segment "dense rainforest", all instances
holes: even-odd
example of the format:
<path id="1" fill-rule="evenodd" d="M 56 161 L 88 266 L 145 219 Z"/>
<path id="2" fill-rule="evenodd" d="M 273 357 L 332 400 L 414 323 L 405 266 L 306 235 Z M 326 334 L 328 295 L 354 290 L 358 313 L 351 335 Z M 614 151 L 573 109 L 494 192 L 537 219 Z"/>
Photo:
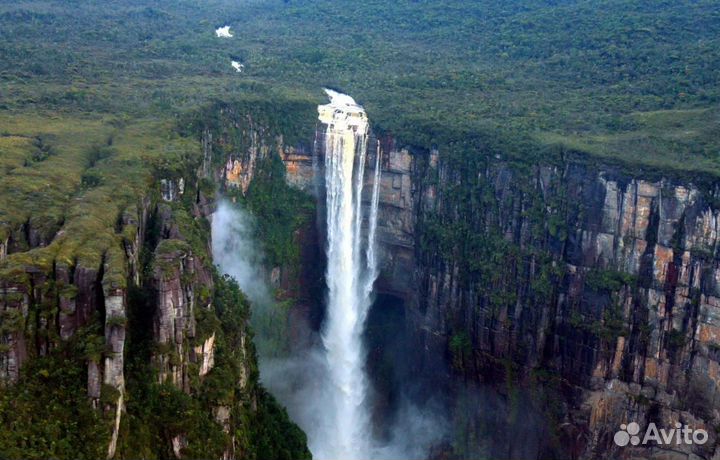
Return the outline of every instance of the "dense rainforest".
<path id="1" fill-rule="evenodd" d="M 453 434 L 428 452 L 429 458 L 524 457 L 605 458 L 620 419 L 628 414 L 644 421 L 702 423 L 716 444 L 720 421 L 720 303 L 717 213 L 720 196 L 720 9 L 716 1 L 540 0 L 504 1 L 156 0 L 0 0 L 0 458 L 308 458 L 307 437 L 261 381 L 254 342 L 282 355 L 293 347 L 287 314 L 322 301 L 322 256 L 307 241 L 317 239 L 318 203 L 294 161 L 313 156 L 318 104 L 325 102 L 323 86 L 352 94 L 368 113 L 383 160 L 379 226 L 384 260 L 378 283 L 380 302 L 403 303 L 405 309 L 370 313 L 368 336 L 374 385 L 393 389 L 403 377 L 391 367 L 401 359 L 435 385 L 432 366 L 442 366 Z M 267 269 L 279 268 L 274 296 L 283 309 L 255 324 L 271 324 L 273 340 L 253 337 L 250 301 L 233 279 L 220 273 L 212 257 L 209 219 L 221 195 L 250 211 Z M 529 418 L 544 425 L 535 451 L 504 449 L 521 430 L 517 410 L 526 405 Z M 498 419 L 462 414 L 463 404 L 495 409 Z M 457 390 L 459 385 L 491 385 L 499 396 Z M 707 446 L 677 458 L 717 458 L 718 452 Z M 218 37 L 215 29 L 231 25 L 232 38 Z M 404 336 L 413 346 L 396 344 L 389 335 Z M 241 181 L 225 164 L 240 163 Z M 309 323 L 320 323 L 324 314 L 312 311 Z M 397 404 L 390 396 L 376 406 Z M 409 358 L 389 357 L 385 348 Z M 390 322 L 404 322 L 402 334 Z"/>

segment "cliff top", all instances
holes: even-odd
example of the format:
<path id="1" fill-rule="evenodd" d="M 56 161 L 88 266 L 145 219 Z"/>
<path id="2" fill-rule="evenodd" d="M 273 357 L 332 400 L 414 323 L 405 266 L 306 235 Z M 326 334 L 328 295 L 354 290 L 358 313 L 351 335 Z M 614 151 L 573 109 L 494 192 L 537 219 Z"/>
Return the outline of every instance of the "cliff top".
<path id="1" fill-rule="evenodd" d="M 368 127 L 368 119 L 365 111 L 351 96 L 327 89 L 324 90 L 330 99 L 330 103 L 318 106 L 319 120 L 323 123 L 334 126 L 337 129 L 344 131 L 352 128 L 363 133 L 367 133 Z"/>
<path id="2" fill-rule="evenodd" d="M 137 221 L 137 205 L 149 186 L 154 166 L 171 168 L 173 163 L 180 163 L 184 155 L 198 155 L 195 143 L 179 136 L 170 129 L 174 125 L 155 120 L 125 121 L 116 117 L 103 118 L 61 115 L 50 113 L 28 114 L 0 114 L 0 124 L 4 131 L 0 141 L 0 222 L 0 242 L 11 253 L 0 265 L 0 273 L 4 279 L 15 273 L 22 281 L 25 267 L 34 267 L 48 273 L 54 264 L 98 269 L 103 262 L 106 270 L 117 271 L 117 276 L 106 278 L 119 285 L 124 283 L 122 254 L 118 254 L 123 236 L 119 223 L 127 213 Z"/>

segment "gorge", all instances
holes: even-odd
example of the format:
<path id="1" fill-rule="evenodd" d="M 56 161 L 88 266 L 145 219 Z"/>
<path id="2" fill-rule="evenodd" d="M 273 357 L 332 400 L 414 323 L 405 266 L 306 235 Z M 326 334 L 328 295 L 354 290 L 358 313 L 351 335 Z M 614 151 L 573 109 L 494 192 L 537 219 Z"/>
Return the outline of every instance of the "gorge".
<path id="1" fill-rule="evenodd" d="M 615 166 L 594 163 L 576 152 L 525 171 L 492 150 L 472 157 L 402 146 L 392 137 L 370 134 L 368 144 L 378 145 L 381 174 L 378 190 L 378 291 L 389 312 L 401 305 L 400 327 L 407 342 L 393 359 L 371 344 L 370 379 L 391 393 L 401 392 L 420 408 L 434 396 L 442 408 L 436 411 L 438 437 L 426 448 L 438 454 L 446 422 L 468 437 L 452 440 L 455 455 L 524 458 L 544 456 L 593 458 L 601 452 L 614 452 L 613 435 L 627 418 L 670 426 L 677 420 L 707 429 L 712 440 L 702 446 L 656 450 L 682 459 L 692 455 L 713 458 L 718 366 L 713 345 L 716 339 L 713 269 L 701 247 L 715 248 L 714 190 L 700 181 L 684 182 L 681 178 L 650 171 L 634 176 Z M 309 142 L 292 146 L 276 144 L 285 165 L 287 183 L 311 192 L 322 173 Z M 466 404 L 493 409 L 462 415 Z M 521 446 L 510 441 L 519 435 L 528 441 Z M 530 183 L 516 179 L 530 175 Z M 459 189 L 452 184 L 474 185 Z M 384 400 L 391 407 L 399 401 Z"/>
<path id="2" fill-rule="evenodd" d="M 415 0 L 202 0 L 95 0 L 0 0 L 0 458 L 298 460 L 625 459 L 720 460 L 720 18 L 716 0 L 645 2 L 626 0 L 449 0 L 442 2 Z M 662 442 L 643 439 L 650 426 L 664 433 Z M 704 436 L 670 439 L 686 428 Z"/>
<path id="3" fill-rule="evenodd" d="M 629 171 L 570 151 L 531 165 L 518 164 L 491 147 L 466 150 L 424 149 L 401 143 L 391 135 L 368 132 L 367 144 L 377 149 L 366 157 L 364 216 L 377 206 L 377 226 L 357 222 L 355 192 L 346 197 L 345 227 L 366 235 L 376 231 L 378 299 L 368 313 L 365 338 L 367 353 L 368 415 L 379 458 L 390 458 L 399 451 L 414 456 L 599 458 L 620 450 L 612 441 L 618 426 L 629 419 L 670 427 L 677 421 L 706 429 L 710 439 L 704 445 L 633 447 L 633 452 L 680 459 L 717 456 L 718 323 L 716 270 L 717 226 L 716 187 L 701 176 L 690 179 L 665 171 Z M 217 183 L 227 201 L 242 203 L 253 216 L 236 233 L 252 234 L 266 254 L 257 257 L 245 246 L 215 249 L 215 261 L 222 265 L 244 258 L 252 269 L 244 288 L 257 307 L 268 309 L 265 325 L 255 324 L 260 355 L 272 349 L 277 355 L 260 363 L 260 377 L 306 431 L 340 428 L 317 404 L 332 381 L 324 354 L 323 325 L 328 319 L 323 300 L 331 258 L 323 249 L 325 212 L 317 188 L 333 147 L 313 150 L 313 128 L 282 129 L 272 120 L 258 125 L 257 105 L 218 103 L 199 113 L 191 129 L 200 139 L 201 155 L 177 168 L 156 171 L 156 196 L 144 199 L 144 207 L 124 216 L 125 242 L 129 289 L 113 280 L 117 269 L 109 255 L 66 271 L 61 262 L 3 271 L 3 312 L 31 312 L 60 298 L 60 320 L 40 321 L 30 337 L 7 330 L 3 352 L 3 379 L 26 381 L 18 370 L 24 362 L 38 362 L 54 347 L 54 332 L 72 338 L 95 312 L 104 312 L 107 349 L 87 348 L 77 361 L 87 369 L 87 392 L 109 418 L 121 414 L 116 437 L 97 434 L 121 454 L 138 451 L 144 439 L 126 437 L 122 423 L 154 425 L 132 400 L 119 412 L 124 394 L 138 394 L 142 367 L 129 366 L 147 353 L 166 390 L 196 391 L 206 385 L 213 405 L 207 409 L 227 433 L 242 433 L 227 408 L 265 406 L 244 327 L 233 326 L 222 333 L 204 305 L 220 308 L 233 290 L 193 255 L 206 251 L 208 234 L 185 216 L 209 216 L 216 208 L 212 183 Z M 189 425 L 180 425 L 165 448 L 175 456 L 190 455 L 199 439 Z M 231 371 L 240 390 L 234 395 L 215 391 L 224 387 L 217 372 L 229 364 L 227 341 L 234 343 L 233 359 L 246 364 Z M 26 244 L 43 239 L 32 227 L 7 239 L 6 263 L 17 260 L 16 248 L 24 234 L 35 235 Z M 291 103 L 291 108 L 311 120 L 316 106 Z M 50 275 L 62 289 L 48 297 L 41 288 Z M 38 255 L 57 250 L 62 241 L 35 248 Z M 123 351 L 125 329 L 133 331 L 132 348 Z M 240 449 L 230 436 L 221 449 Z M 247 404 L 234 398 L 255 394 Z M 355 237 L 344 248 L 353 255 Z M 267 292 L 249 289 L 267 283 Z M 357 191 L 356 180 L 344 184 Z M 226 218 L 225 227 L 240 223 Z"/>

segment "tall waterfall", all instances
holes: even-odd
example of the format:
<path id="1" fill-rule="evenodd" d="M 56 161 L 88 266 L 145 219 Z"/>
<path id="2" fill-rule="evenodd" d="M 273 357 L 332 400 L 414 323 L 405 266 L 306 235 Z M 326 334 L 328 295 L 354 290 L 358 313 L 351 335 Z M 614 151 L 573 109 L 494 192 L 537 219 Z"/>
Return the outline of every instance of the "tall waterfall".
<path id="1" fill-rule="evenodd" d="M 379 164 L 379 148 L 375 156 L 375 172 L 368 225 L 367 239 L 363 239 L 362 195 L 367 154 L 368 122 L 365 110 L 349 96 L 326 90 L 331 102 L 318 107 L 320 121 L 327 126 L 324 135 L 326 196 L 327 204 L 327 253 L 328 261 L 326 279 L 328 290 L 327 315 L 323 333 L 323 340 L 331 384 L 330 403 L 333 407 L 331 428 L 334 432 L 326 433 L 324 452 L 313 452 L 318 458 L 337 459 L 354 459 L 367 458 L 371 448 L 369 421 L 367 406 L 368 380 L 364 369 L 365 355 L 362 340 L 364 325 L 371 302 L 370 296 L 377 273 L 375 250 L 380 171 Z"/>
<path id="2" fill-rule="evenodd" d="M 276 305 L 270 288 L 266 285 L 262 254 L 254 235 L 252 216 L 228 202 L 222 202 L 212 220 L 213 256 L 223 272 L 234 277 L 253 303 L 253 324 L 256 329 L 261 381 L 288 410 L 289 414 L 308 435 L 308 445 L 314 458 L 322 460 L 401 459 L 426 458 L 431 445 L 437 445 L 448 430 L 440 409 L 426 405 L 419 407 L 401 397 L 397 414 L 377 421 L 382 425 L 370 427 L 369 392 L 370 381 L 365 371 L 366 356 L 362 339 L 374 284 L 378 273 L 375 241 L 380 190 L 381 160 L 379 143 L 368 146 L 368 121 L 364 109 L 348 96 L 328 91 L 331 102 L 318 107 L 319 118 L 326 130 L 315 139 L 324 151 L 327 216 L 327 312 L 320 342 L 314 340 L 314 331 L 306 330 L 313 339 L 284 356 L 275 349 L 278 337 L 277 323 L 281 324 L 288 313 L 283 307 Z M 366 166 L 374 165 L 373 177 L 366 177 Z M 383 432 L 383 439 L 373 438 L 372 431 Z M 306 326 L 295 324 L 301 331 Z"/>

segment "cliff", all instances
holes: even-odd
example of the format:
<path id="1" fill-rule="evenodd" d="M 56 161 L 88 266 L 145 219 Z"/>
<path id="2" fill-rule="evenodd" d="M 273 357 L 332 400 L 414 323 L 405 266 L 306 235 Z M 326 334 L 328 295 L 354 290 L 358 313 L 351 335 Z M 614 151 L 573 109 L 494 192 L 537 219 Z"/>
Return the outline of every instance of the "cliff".
<path id="1" fill-rule="evenodd" d="M 494 385 L 511 406 L 514 393 L 528 396 L 529 404 L 553 426 L 549 438 L 540 442 L 536 452 L 578 458 L 600 458 L 638 455 L 662 458 L 717 458 L 717 430 L 720 425 L 720 334 L 717 190 L 710 179 L 681 177 L 671 172 L 645 172 L 594 162 L 572 152 L 555 161 L 519 163 L 503 160 L 501 152 L 424 150 L 404 146 L 391 137 L 373 138 L 368 145 L 378 145 L 383 159 L 378 236 L 382 254 L 382 272 L 376 286 L 381 294 L 397 296 L 405 306 L 406 328 L 413 343 L 408 361 L 414 370 L 453 395 L 460 381 Z M 613 442 L 614 433 L 630 421 L 672 428 L 679 422 L 709 432 L 709 440 L 704 445 L 619 447 Z M 469 421 L 459 429 L 473 431 L 478 438 L 493 436 Z M 312 183 L 288 165 L 290 183 Z M 523 451 L 510 449 L 493 455 L 522 455 Z"/>
<path id="2" fill-rule="evenodd" d="M 572 152 L 545 160 L 509 161 L 502 152 L 453 148 L 426 150 L 404 146 L 391 136 L 371 137 L 368 144 L 383 157 L 378 239 L 382 255 L 382 272 L 376 286 L 380 294 L 389 294 L 402 301 L 410 354 L 404 363 L 449 397 L 456 418 L 468 408 L 459 403 L 463 386 L 490 385 L 501 402 L 485 401 L 477 408 L 498 406 L 497 427 L 522 424 L 520 405 L 526 405 L 527 417 L 551 428 L 535 428 L 533 448 L 512 447 L 511 435 L 485 431 L 482 416 L 467 415 L 456 427 L 468 439 L 498 438 L 506 451 L 492 446 L 480 453 L 498 456 L 547 455 L 574 458 L 641 455 L 668 458 L 716 458 L 716 428 L 720 422 L 717 260 L 717 192 L 704 177 L 695 180 L 672 173 L 599 163 Z M 249 123 L 243 108 L 226 107 L 216 111 L 223 119 L 210 136 L 219 174 L 224 176 L 226 193 L 253 208 L 253 189 L 268 176 L 267 164 L 273 157 L 283 159 L 285 180 L 293 188 L 322 193 L 322 158 L 304 142 L 287 145 L 280 129 L 265 129 Z M 283 245 L 316 248 L 292 260 L 275 259 L 267 269 L 276 286 L 298 285 L 289 298 L 302 293 L 307 308 L 290 311 L 294 322 L 308 316 L 316 328 L 323 313 L 317 311 L 323 285 L 307 288 L 312 277 L 287 276 L 293 266 L 323 266 L 316 233 L 299 231 L 313 227 L 306 220 Z M 711 439 L 703 445 L 688 446 L 618 447 L 613 442 L 613 434 L 630 421 L 673 428 L 676 422 L 707 430 Z M 474 453 L 456 445 L 451 451 L 460 456 Z M 373 169 L 374 155 L 369 155 L 367 169 Z"/>
<path id="3" fill-rule="evenodd" d="M 499 150 L 450 146 L 426 151 L 384 136 L 371 138 L 367 170 L 372 171 L 376 150 L 381 154 L 382 175 L 378 235 L 383 265 L 376 289 L 403 305 L 401 336 L 408 339 L 403 365 L 447 401 L 457 435 L 452 446 L 439 446 L 437 456 L 491 455 L 496 457 L 547 456 L 567 458 L 644 457 L 717 459 L 717 428 L 720 424 L 720 307 L 717 190 L 712 179 L 684 177 L 668 171 L 647 171 L 595 161 L 571 152 L 543 160 L 511 161 Z M 47 426 L 50 439 L 55 425 L 38 422 L 39 406 L 58 407 L 48 417 L 61 427 L 75 410 L 83 420 L 65 445 L 33 447 L 42 454 L 62 456 L 62 449 L 83 446 L 78 457 L 199 456 L 209 444 L 214 457 L 265 458 L 271 445 L 305 456 L 304 438 L 257 382 L 257 367 L 248 326 L 249 305 L 235 285 L 215 272 L 209 254 L 208 216 L 213 212 L 215 188 L 253 213 L 262 239 L 268 280 L 277 300 L 292 303 L 286 315 L 272 320 L 278 350 L 303 342 L 297 320 L 317 328 L 322 320 L 323 273 L 322 234 L 312 197 L 321 195 L 322 160 L 310 145 L 314 107 L 301 100 L 282 105 L 289 117 L 279 123 L 272 104 L 216 104 L 194 115 L 183 135 L 196 138 L 194 154 L 152 162 L 153 175 L 141 174 L 124 202 L 107 200 L 113 190 L 121 190 L 122 174 L 79 189 L 66 219 L 54 219 L 55 208 L 45 208 L 36 219 L 22 214 L 0 227 L 0 376 L 7 390 L 0 401 L 0 417 L 26 434 L 32 427 Z M 709 442 L 691 446 L 617 447 L 612 439 L 621 424 L 631 422 L 669 427 L 681 423 L 708 430 Z M 28 445 L 13 433 L 2 434 L 0 445 L 9 458 L 28 453 Z M 113 162 L 90 167 L 83 179 L 138 160 L 102 151 Z M 521 446 L 511 440 L 521 434 L 533 439 Z M 472 451 L 487 438 L 497 444 Z"/>
<path id="4" fill-rule="evenodd" d="M 266 458 L 283 455 L 299 458 L 309 457 L 303 434 L 259 384 L 256 358 L 249 327 L 250 305 L 234 282 L 220 276 L 211 262 L 209 222 L 215 183 L 202 172 L 201 143 L 183 139 L 182 157 L 160 157 L 141 167 L 134 152 L 131 157 L 113 152 L 107 161 L 90 166 L 99 170 L 96 187 L 80 187 L 67 217 L 48 232 L 36 232 L 33 219 L 19 227 L 5 226 L 0 266 L 0 382 L 0 423 L 15 427 L 0 434 L 0 455 L 4 458 Z"/>
<path id="5" fill-rule="evenodd" d="M 302 312 L 299 317 L 311 316 L 314 323 L 318 322 L 318 299 L 322 297 L 324 288 L 323 273 L 324 256 L 315 202 L 315 197 L 320 186 L 317 158 L 305 133 L 312 132 L 312 124 L 315 117 L 312 106 L 303 101 L 290 100 L 270 105 L 266 102 L 256 105 L 243 102 L 214 103 L 195 117 L 191 126 L 191 132 L 202 132 L 204 154 L 203 169 L 213 176 L 220 187 L 219 194 L 252 214 L 254 230 L 261 244 L 267 284 L 272 288 L 275 299 L 280 302 L 289 301 L 292 307 L 291 315 Z M 265 331 L 261 335 L 268 334 L 279 337 L 284 342 L 292 331 L 281 330 Z M 277 117 L 276 112 L 287 113 L 286 117 Z M 285 323 L 287 318 L 277 318 L 279 323 Z M 260 325 L 264 320 L 259 318 L 256 324 Z M 284 349 L 288 345 L 277 344 Z"/>
<path id="6" fill-rule="evenodd" d="M 457 153 L 408 151 L 385 141 L 379 234 L 385 263 L 379 287 L 405 299 L 409 327 L 423 354 L 444 356 L 450 367 L 447 379 L 467 378 L 477 382 L 511 382 L 528 393 L 536 386 L 557 386 L 551 395 L 564 405 L 554 415 L 560 445 L 568 456 L 591 458 L 639 456 L 670 458 L 717 458 L 717 428 L 720 421 L 720 321 L 718 277 L 717 189 L 670 175 L 629 174 L 613 166 L 592 164 L 569 156 L 556 164 L 516 165 L 480 151 Z M 621 424 L 631 422 L 674 428 L 676 422 L 707 430 L 710 440 L 702 446 L 618 447 L 612 441 Z M 418 355 L 416 369 L 435 360 Z"/>

